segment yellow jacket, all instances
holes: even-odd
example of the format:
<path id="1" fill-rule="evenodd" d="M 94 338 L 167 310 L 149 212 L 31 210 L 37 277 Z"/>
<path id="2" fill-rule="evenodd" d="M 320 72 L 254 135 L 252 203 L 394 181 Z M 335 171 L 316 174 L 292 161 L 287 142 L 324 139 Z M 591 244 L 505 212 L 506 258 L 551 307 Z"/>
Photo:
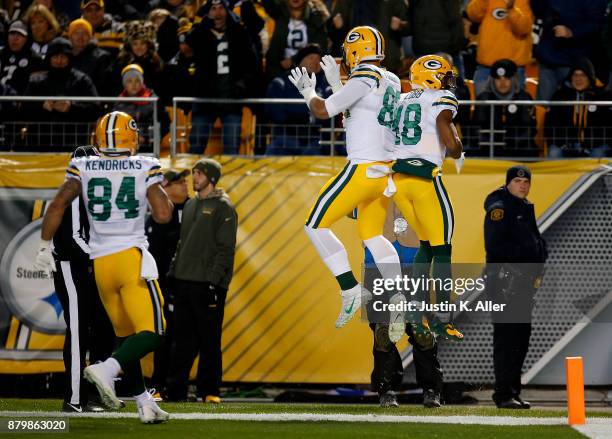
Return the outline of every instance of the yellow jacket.
<path id="1" fill-rule="evenodd" d="M 477 63 L 486 66 L 490 66 L 499 59 L 510 59 L 520 66 L 525 66 L 532 58 L 532 29 L 534 18 L 528 0 L 516 0 L 513 8 L 507 11 L 506 0 L 471 0 L 467 8 L 467 15 L 472 22 L 480 23 L 478 40 Z"/>

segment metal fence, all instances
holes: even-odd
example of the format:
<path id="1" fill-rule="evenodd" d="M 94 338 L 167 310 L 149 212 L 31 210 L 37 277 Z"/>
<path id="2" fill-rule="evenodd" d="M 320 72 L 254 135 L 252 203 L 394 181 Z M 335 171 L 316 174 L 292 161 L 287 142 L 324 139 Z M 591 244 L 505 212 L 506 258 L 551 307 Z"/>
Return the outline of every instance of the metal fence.
<path id="1" fill-rule="evenodd" d="M 93 102 L 99 106 L 100 112 L 113 110 L 121 103 L 148 102 L 153 108 L 153 119 L 139 125 L 141 136 L 141 151 L 159 155 L 166 146 L 172 156 L 181 153 L 215 153 L 257 155 L 345 155 L 345 141 L 341 115 L 326 121 L 310 120 L 302 99 L 244 99 L 240 100 L 175 97 L 168 111 L 171 119 L 168 136 L 162 140 L 160 125 L 161 115 L 158 109 L 158 98 L 72 97 L 0 97 L 0 150 L 19 151 L 69 151 L 77 144 L 88 143 L 96 120 L 32 120 L 27 105 L 32 102 L 52 101 Z M 468 156 L 518 158 L 525 159 L 593 156 L 599 157 L 612 155 L 610 140 L 612 136 L 612 101 L 577 102 L 525 101 L 461 101 L 456 122 Z M 545 122 L 547 107 L 568 106 L 581 118 L 578 125 L 574 126 L 566 120 Z M 304 121 L 300 124 L 290 117 L 278 123 L 270 116 L 272 108 L 282 115 L 296 106 L 302 106 Z M 610 113 L 603 122 L 592 124 L 593 114 Z M 522 113 L 527 116 L 522 119 L 516 116 Z M 216 121 L 218 113 L 225 115 Z"/>

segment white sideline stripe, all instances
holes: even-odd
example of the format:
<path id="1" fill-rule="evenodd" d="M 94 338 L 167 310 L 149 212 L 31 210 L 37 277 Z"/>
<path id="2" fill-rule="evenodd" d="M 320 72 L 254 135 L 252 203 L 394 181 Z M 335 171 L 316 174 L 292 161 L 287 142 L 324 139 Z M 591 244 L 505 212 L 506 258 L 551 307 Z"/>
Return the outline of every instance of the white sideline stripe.
<path id="1" fill-rule="evenodd" d="M 608 439 L 612 437 L 612 420 L 607 424 L 594 424 L 581 425 L 573 426 L 574 429 L 591 439 Z"/>
<path id="2" fill-rule="evenodd" d="M 336 422 L 400 423 L 425 423 L 475 425 L 502 425 L 511 426 L 546 425 L 567 425 L 567 417 L 559 417 L 542 418 L 534 417 L 486 416 L 415 416 L 411 415 L 341 414 L 291 413 L 170 413 L 170 419 L 187 420 L 222 420 L 245 421 L 302 421 L 319 422 L 323 421 Z M 139 418 L 136 412 L 73 413 L 33 411 L 0 411 L 0 417 L 47 417 L 102 418 L 111 419 L 128 418 Z M 607 427 L 612 427 L 612 421 L 608 418 L 587 418 L 588 426 Z"/>

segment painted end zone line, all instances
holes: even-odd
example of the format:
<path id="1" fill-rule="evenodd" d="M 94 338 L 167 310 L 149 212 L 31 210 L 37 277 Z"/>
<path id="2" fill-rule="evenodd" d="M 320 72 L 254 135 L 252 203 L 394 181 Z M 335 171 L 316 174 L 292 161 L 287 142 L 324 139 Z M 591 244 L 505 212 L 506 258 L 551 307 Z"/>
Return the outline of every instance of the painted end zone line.
<path id="1" fill-rule="evenodd" d="M 361 415 L 349 414 L 283 413 L 170 413 L 171 420 L 217 420 L 240 421 L 260 421 L 277 422 L 282 421 L 323 422 L 359 422 L 382 423 L 425 423 L 475 425 L 505 425 L 510 426 L 541 425 L 567 425 L 567 418 L 563 417 L 540 418 L 536 417 L 484 416 L 422 416 L 365 414 Z M 97 418 L 138 418 L 137 413 L 131 412 L 76 413 L 32 411 L 0 411 L 0 417 L 44 417 Z M 589 418 L 587 422 L 590 425 L 603 425 L 610 426 L 612 421 L 605 418 Z"/>

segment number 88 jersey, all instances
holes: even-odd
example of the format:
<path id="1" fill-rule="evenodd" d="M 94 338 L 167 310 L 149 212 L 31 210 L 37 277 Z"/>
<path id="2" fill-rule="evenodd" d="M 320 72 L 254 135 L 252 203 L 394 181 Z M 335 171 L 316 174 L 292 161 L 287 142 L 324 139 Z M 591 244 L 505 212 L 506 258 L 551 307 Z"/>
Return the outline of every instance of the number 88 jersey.
<path id="1" fill-rule="evenodd" d="M 437 130 L 436 119 L 443 110 L 451 110 L 454 119 L 457 113 L 458 101 L 450 90 L 416 89 L 408 93 L 402 94 L 395 106 L 393 128 L 395 134 L 394 159 L 420 158 L 441 166 L 446 154 L 446 147 L 440 143 Z"/>
<path id="2" fill-rule="evenodd" d="M 103 156 L 84 157 L 72 159 L 67 170 L 67 178 L 74 178 L 80 180 L 82 187 L 82 193 L 90 225 L 90 237 L 91 259 L 115 253 L 133 247 L 148 246 L 145 231 L 145 217 L 147 210 L 147 191 L 150 186 L 163 181 L 160 163 L 156 158 L 133 156 L 117 158 Z"/>

